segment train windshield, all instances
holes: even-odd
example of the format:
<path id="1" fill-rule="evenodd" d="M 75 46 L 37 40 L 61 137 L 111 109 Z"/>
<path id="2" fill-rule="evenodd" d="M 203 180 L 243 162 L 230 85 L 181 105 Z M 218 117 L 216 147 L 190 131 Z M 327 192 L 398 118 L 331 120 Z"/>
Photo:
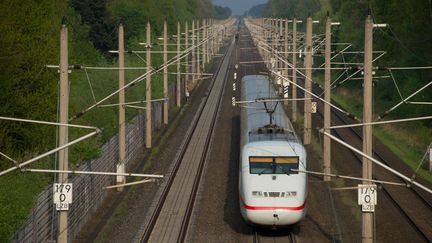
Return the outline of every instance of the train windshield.
<path id="1" fill-rule="evenodd" d="M 288 174 L 286 175 L 294 174 L 298 174 L 298 172 L 293 171 L 290 169 L 294 169 L 298 170 L 299 166 L 299 156 L 281 156 L 275 157 L 265 156 L 250 156 L 249 159 L 250 173 L 253 174 Z"/>

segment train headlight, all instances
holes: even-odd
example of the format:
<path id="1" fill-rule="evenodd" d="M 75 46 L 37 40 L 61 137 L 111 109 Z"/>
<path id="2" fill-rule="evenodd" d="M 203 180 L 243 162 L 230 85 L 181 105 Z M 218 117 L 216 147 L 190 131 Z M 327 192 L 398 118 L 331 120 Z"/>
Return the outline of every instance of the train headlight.
<path id="1" fill-rule="evenodd" d="M 252 191 L 252 196 L 257 197 L 263 197 L 263 192 L 261 191 Z"/>
<path id="2" fill-rule="evenodd" d="M 297 195 L 297 191 L 286 191 L 285 193 L 285 197 L 296 197 Z"/>

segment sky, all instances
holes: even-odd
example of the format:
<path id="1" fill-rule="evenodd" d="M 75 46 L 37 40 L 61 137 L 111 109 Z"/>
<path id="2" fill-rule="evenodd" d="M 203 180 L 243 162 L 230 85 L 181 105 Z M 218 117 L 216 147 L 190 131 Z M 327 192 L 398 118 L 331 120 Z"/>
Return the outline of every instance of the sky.
<path id="1" fill-rule="evenodd" d="M 231 8 L 233 15 L 238 15 L 242 14 L 253 6 L 267 2 L 267 0 L 212 0 L 213 3 L 220 6 L 227 7 Z"/>

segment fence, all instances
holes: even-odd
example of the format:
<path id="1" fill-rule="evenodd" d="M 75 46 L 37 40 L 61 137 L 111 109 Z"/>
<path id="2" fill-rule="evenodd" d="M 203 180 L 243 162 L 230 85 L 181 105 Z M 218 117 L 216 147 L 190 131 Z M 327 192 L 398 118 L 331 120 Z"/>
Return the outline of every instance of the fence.
<path id="1" fill-rule="evenodd" d="M 68 217 L 68 241 L 70 242 L 75 238 L 82 228 L 93 216 L 93 214 L 101 205 L 108 194 L 107 190 L 101 188 L 115 182 L 114 176 L 90 175 L 78 175 L 69 180 L 73 185 L 73 202 L 70 207 Z M 39 195 L 36 203 L 23 226 L 13 235 L 12 242 L 55 242 L 57 237 L 57 212 L 53 206 L 52 185 L 48 185 Z M 145 144 L 145 124 L 146 118 L 145 113 L 136 116 L 126 127 L 126 166 L 139 152 L 144 150 Z M 102 154 L 100 158 L 86 162 L 77 170 L 98 171 L 115 171 L 118 160 L 118 135 L 116 135 L 102 146 Z M 163 121 L 163 106 L 162 102 L 152 103 L 152 129 L 153 131 L 161 128 Z M 170 85 L 169 90 L 169 107 L 175 106 L 176 89 L 176 85 Z M 182 80 L 182 98 L 184 101 L 184 80 Z"/>

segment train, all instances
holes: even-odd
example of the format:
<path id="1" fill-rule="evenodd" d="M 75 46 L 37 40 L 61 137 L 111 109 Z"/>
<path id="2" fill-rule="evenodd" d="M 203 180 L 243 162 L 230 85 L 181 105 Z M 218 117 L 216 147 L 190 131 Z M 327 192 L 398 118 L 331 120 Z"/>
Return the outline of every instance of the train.
<path id="1" fill-rule="evenodd" d="M 287 227 L 298 224 L 306 215 L 307 181 L 307 174 L 293 170 L 306 170 L 307 161 L 305 148 L 296 134 L 290 121 L 284 110 L 279 103 L 278 98 L 268 76 L 262 75 L 247 75 L 241 79 L 241 98 L 243 106 L 240 113 L 240 137 L 239 188 L 239 199 L 241 215 L 248 224 L 255 226 L 278 228 Z"/>

